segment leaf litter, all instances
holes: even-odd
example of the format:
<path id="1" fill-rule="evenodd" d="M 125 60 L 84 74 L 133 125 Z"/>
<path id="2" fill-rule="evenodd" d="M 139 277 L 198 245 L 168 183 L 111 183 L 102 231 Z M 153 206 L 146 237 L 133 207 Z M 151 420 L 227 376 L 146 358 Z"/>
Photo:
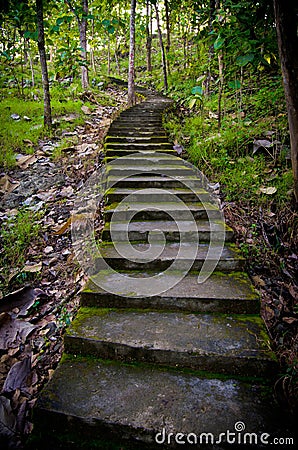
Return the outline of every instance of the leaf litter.
<path id="1" fill-rule="evenodd" d="M 1 174 L 0 183 L 1 202 L 0 213 L 1 226 L 22 207 L 43 212 L 38 220 L 41 230 L 37 239 L 30 243 L 26 256 L 27 260 L 22 267 L 11 268 L 11 275 L 6 287 L 8 294 L 0 294 L 0 448 L 24 448 L 25 442 L 33 427 L 30 418 L 30 413 L 41 390 L 52 375 L 62 355 L 62 341 L 64 330 L 75 314 L 79 305 L 79 291 L 87 280 L 74 258 L 70 233 L 72 208 L 76 192 L 96 169 L 100 166 L 104 137 L 115 114 L 122 108 L 126 106 L 127 98 L 126 92 L 115 86 L 110 86 L 107 90 L 117 106 L 102 106 L 98 104 L 93 112 L 83 108 L 87 119 L 84 126 L 77 126 L 73 133 L 65 129 L 50 140 L 40 141 L 33 155 L 18 155 L 17 168 L 6 174 Z M 63 151 L 60 160 L 55 160 L 51 157 L 60 140 L 66 138 L 73 139 L 74 144 L 69 145 L 70 151 Z M 94 226 L 101 228 L 102 224 L 100 216 Z"/>

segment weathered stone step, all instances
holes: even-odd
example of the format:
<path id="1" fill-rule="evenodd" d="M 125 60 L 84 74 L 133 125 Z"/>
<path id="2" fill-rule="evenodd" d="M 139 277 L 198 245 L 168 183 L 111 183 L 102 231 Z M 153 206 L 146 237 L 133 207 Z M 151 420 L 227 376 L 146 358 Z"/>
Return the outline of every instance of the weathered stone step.
<path id="1" fill-rule="evenodd" d="M 175 262 L 175 266 L 180 270 L 189 268 L 193 271 L 200 271 L 208 256 L 208 260 L 214 262 L 214 267 L 219 271 L 231 272 L 243 270 L 245 260 L 240 254 L 239 250 L 232 244 L 227 244 L 223 247 L 216 245 L 200 244 L 195 255 L 192 243 L 167 243 L 165 246 L 163 242 L 153 244 L 133 243 L 133 249 L 125 243 L 117 242 L 115 247 L 114 243 L 104 243 L 100 248 L 101 258 L 96 258 L 94 265 L 95 269 L 95 273 L 101 270 L 105 270 L 107 264 L 114 269 L 123 271 L 134 270 L 139 270 L 152 271 L 157 270 L 164 271 Z M 154 253 L 154 258 L 149 257 Z M 146 254 L 144 252 L 152 251 Z"/>
<path id="2" fill-rule="evenodd" d="M 141 176 L 143 175 L 148 176 L 161 176 L 174 177 L 193 176 L 193 170 L 183 165 L 169 165 L 168 167 L 150 166 L 134 166 L 133 168 L 118 164 L 116 165 L 111 165 L 107 166 L 107 171 L 110 176 L 117 176 L 122 178 L 136 175 Z M 121 152 L 118 152 L 119 157 Z"/>
<path id="3" fill-rule="evenodd" d="M 146 119 L 141 120 L 136 118 L 128 119 L 123 119 L 119 118 L 114 122 L 115 126 L 128 127 L 132 128 L 139 127 L 162 127 L 162 123 L 161 119 L 155 120 L 144 120 Z"/>
<path id="4" fill-rule="evenodd" d="M 186 186 L 193 189 L 198 189 L 202 187 L 202 184 L 198 177 L 192 176 L 172 177 L 160 176 L 133 176 L 125 178 L 122 178 L 111 176 L 108 177 L 108 186 L 118 187 L 132 189 L 136 187 L 141 188 L 156 188 L 171 189 L 178 188 Z"/>
<path id="5" fill-rule="evenodd" d="M 140 272 L 113 273 L 102 271 L 90 278 L 81 294 L 82 306 L 95 306 L 99 307 L 151 309 L 175 311 L 181 311 L 234 314 L 259 314 L 259 297 L 247 276 L 242 273 L 223 274 L 215 272 L 203 283 L 198 284 L 198 276 L 192 273 L 188 274 L 183 278 L 183 274 L 170 272 L 166 273 L 138 271 Z M 158 294 L 154 294 L 153 289 L 159 289 L 159 285 L 165 288 Z M 99 286 L 106 286 L 105 290 Z"/>
<path id="6" fill-rule="evenodd" d="M 181 159 L 180 159 L 172 153 L 169 153 L 166 155 L 157 151 L 153 151 L 152 153 L 143 154 L 142 151 L 137 150 L 136 153 L 131 154 L 127 155 L 121 157 L 121 161 L 119 160 L 116 164 L 127 165 L 133 167 L 136 165 L 145 165 L 156 166 L 157 164 L 160 166 L 167 166 L 170 164 L 181 165 Z M 106 156 L 103 162 L 107 164 L 115 160 L 115 156 Z M 160 154 L 164 155 L 161 158 Z M 110 147 L 105 147 L 108 149 Z"/>
<path id="7" fill-rule="evenodd" d="M 205 378 L 195 373 L 183 373 L 172 370 L 155 370 L 150 367 L 122 365 L 117 362 L 103 362 L 98 359 L 77 357 L 66 355 L 39 399 L 35 408 L 36 433 L 43 437 L 44 442 L 54 442 L 51 448 L 60 448 L 55 445 L 55 439 L 59 439 L 67 449 L 74 443 L 86 442 L 75 448 L 89 449 L 91 440 L 93 445 L 106 439 L 107 447 L 100 448 L 110 448 L 111 440 L 119 443 L 121 448 L 127 444 L 138 450 L 147 448 L 146 445 L 152 444 L 151 448 L 171 448 L 168 442 L 180 449 L 182 441 L 186 443 L 185 448 L 202 447 L 212 450 L 234 447 L 223 442 L 234 440 L 243 444 L 245 433 L 252 433 L 252 442 L 259 444 L 251 448 L 260 448 L 261 434 L 266 433 L 264 438 L 269 442 L 273 442 L 273 436 L 284 436 L 285 427 L 282 414 L 272 399 L 271 389 L 265 384 L 258 382 L 246 382 L 235 379 Z"/>
<path id="8" fill-rule="evenodd" d="M 113 123 L 109 129 L 108 136 L 111 137 L 121 137 L 125 136 L 136 138 L 143 138 L 165 136 L 165 131 L 163 128 L 150 130 L 142 128 L 138 130 L 130 130 L 129 128 L 121 129 L 118 132 L 116 127 L 115 126 L 113 130 Z"/>
<path id="9" fill-rule="evenodd" d="M 169 220 L 170 217 L 179 217 L 179 220 L 188 220 L 191 214 L 195 220 L 220 219 L 222 218 L 222 214 L 216 206 L 207 202 L 203 205 L 198 203 L 192 204 L 193 203 L 182 204 L 176 201 L 171 202 L 162 202 L 162 206 L 153 202 L 141 203 L 132 201 L 130 202 L 121 202 L 121 204 L 115 203 L 106 206 L 104 210 L 104 215 L 105 221 L 110 222 L 113 215 L 113 220 L 120 221 L 130 221 L 131 219 L 140 221 L 157 220 Z"/>
<path id="10" fill-rule="evenodd" d="M 131 155 L 151 155 L 155 153 L 155 151 L 158 155 L 160 152 L 159 150 L 153 148 L 153 149 L 148 148 L 144 150 L 136 150 L 132 148 L 129 147 L 125 149 L 115 149 L 107 147 L 106 146 L 105 153 L 106 157 L 113 157 L 111 156 L 120 157 L 125 157 Z M 172 148 L 171 149 L 167 148 L 166 148 L 162 150 L 162 154 L 167 154 L 173 156 L 177 156 L 177 152 Z"/>
<path id="11" fill-rule="evenodd" d="M 108 150 L 132 150 L 136 152 L 141 151 L 147 151 L 145 150 L 160 152 L 162 153 L 165 150 L 171 150 L 174 148 L 173 147 L 170 143 L 166 142 L 158 143 L 129 143 L 131 142 L 125 143 L 114 143 L 108 142 L 110 143 L 105 144 L 105 149 Z"/>
<path id="12" fill-rule="evenodd" d="M 90 308 L 81 308 L 75 320 L 70 326 L 67 333 L 64 337 L 65 349 L 67 353 L 90 355 L 108 360 L 113 359 L 131 362 L 143 362 L 183 368 L 189 368 L 201 371 L 251 377 L 267 377 L 277 371 L 277 361 L 269 347 L 264 324 L 260 316 L 239 316 L 190 314 L 170 312 L 113 310 Z"/>
<path id="13" fill-rule="evenodd" d="M 146 133 L 150 133 L 155 134 L 160 133 L 164 134 L 165 132 L 163 127 L 161 126 L 146 124 L 145 131 L 143 126 L 131 123 L 129 125 L 121 123 L 117 123 L 113 122 L 109 129 L 109 134 L 116 133 L 114 132 L 120 133 L 126 135 L 129 133 L 133 135 L 139 135 L 137 134 L 143 135 Z"/>
<path id="14" fill-rule="evenodd" d="M 195 191 L 185 188 L 166 189 L 162 188 L 151 188 L 151 187 L 140 189 L 138 188 L 134 189 L 114 187 L 108 190 L 105 195 L 107 200 L 106 203 L 111 203 L 120 202 L 124 199 L 128 198 L 129 202 L 151 203 L 151 204 L 164 202 L 163 203 L 175 202 L 180 210 L 183 206 L 182 204 L 178 199 L 185 203 L 204 202 L 209 202 L 211 199 L 211 194 L 202 188 Z M 187 207 L 184 204 L 184 211 Z M 172 212 L 173 208 L 171 208 Z"/>
<path id="15" fill-rule="evenodd" d="M 127 238 L 130 241 L 144 241 L 148 242 L 148 239 L 160 240 L 160 236 L 163 235 L 167 242 L 209 242 L 211 238 L 211 232 L 213 241 L 223 241 L 230 242 L 233 238 L 233 230 L 222 221 L 217 219 L 212 221 L 200 220 L 182 220 L 177 218 L 176 220 L 158 221 L 131 221 L 128 225 L 127 221 L 117 222 L 114 220 L 111 222 L 106 222 L 102 232 L 102 241 L 111 241 L 111 227 L 114 241 L 122 241 L 127 242 Z"/>
<path id="16" fill-rule="evenodd" d="M 110 135 L 105 138 L 105 142 L 108 143 L 146 143 L 144 144 L 157 143 L 168 142 L 167 137 L 164 133 L 163 135 L 156 136 L 152 136 L 148 135 L 132 137 L 133 136 L 120 136 L 122 137 L 116 136 L 112 136 Z"/>

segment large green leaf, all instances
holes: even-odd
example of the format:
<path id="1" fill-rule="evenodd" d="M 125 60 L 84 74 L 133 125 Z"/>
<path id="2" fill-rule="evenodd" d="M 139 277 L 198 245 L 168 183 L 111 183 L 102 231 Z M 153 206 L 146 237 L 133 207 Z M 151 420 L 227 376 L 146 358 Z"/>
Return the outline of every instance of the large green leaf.
<path id="1" fill-rule="evenodd" d="M 244 66 L 248 64 L 248 63 L 253 61 L 254 57 L 254 54 L 252 53 L 250 53 L 245 55 L 237 57 L 236 60 L 236 64 L 240 66 Z"/>
<path id="2" fill-rule="evenodd" d="M 240 89 L 241 87 L 241 82 L 238 80 L 235 80 L 228 82 L 228 86 L 232 89 Z"/>
<path id="3" fill-rule="evenodd" d="M 214 48 L 215 50 L 219 50 L 223 46 L 225 42 L 225 38 L 221 37 L 221 35 L 218 35 L 218 36 L 214 43 Z"/>
<path id="4" fill-rule="evenodd" d="M 195 95 L 197 94 L 202 95 L 203 93 L 203 88 L 200 86 L 196 86 L 192 88 L 191 93 L 191 94 Z"/>

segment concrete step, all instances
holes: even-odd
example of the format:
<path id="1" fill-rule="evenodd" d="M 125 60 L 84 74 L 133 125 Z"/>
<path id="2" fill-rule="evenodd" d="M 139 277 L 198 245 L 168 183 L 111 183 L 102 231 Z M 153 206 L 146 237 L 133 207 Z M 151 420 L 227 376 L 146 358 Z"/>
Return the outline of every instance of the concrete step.
<path id="1" fill-rule="evenodd" d="M 152 271 L 157 270 L 164 271 L 175 262 L 175 266 L 180 270 L 188 268 L 193 271 L 200 271 L 208 256 L 208 261 L 214 261 L 214 267 L 219 271 L 231 272 L 243 270 L 245 260 L 240 254 L 239 250 L 232 244 L 226 244 L 224 248 L 215 244 L 211 246 L 208 244 L 200 244 L 194 254 L 192 243 L 167 243 L 165 246 L 163 242 L 152 244 L 134 243 L 133 248 L 125 243 L 120 242 L 116 243 L 116 249 L 114 244 L 105 242 L 100 248 L 99 252 L 101 257 L 96 259 L 94 263 L 95 273 L 106 269 L 106 264 L 115 270 L 129 271 L 130 270 L 141 271 L 139 270 Z"/>
<path id="2" fill-rule="evenodd" d="M 110 142 L 105 144 L 105 149 L 108 150 L 134 150 L 135 152 L 142 151 L 153 151 L 162 153 L 165 150 L 172 150 L 173 148 L 172 144 L 168 143 L 169 142 L 155 143 L 129 143 L 131 142 L 125 143 L 112 143 Z"/>
<path id="3" fill-rule="evenodd" d="M 183 205 L 178 199 L 185 203 L 196 203 L 211 202 L 212 198 L 209 192 L 202 188 L 195 191 L 193 191 L 187 188 L 176 188 L 172 189 L 158 188 L 152 188 L 150 187 L 141 189 L 137 188 L 133 189 L 116 187 L 107 190 L 105 196 L 107 205 L 109 203 L 121 202 L 122 200 L 127 198 L 130 203 L 149 203 L 153 206 L 156 203 L 176 203 L 178 209 L 184 208 L 184 211 L 187 207 L 187 205 Z M 172 206 L 171 211 L 172 213 L 174 211 Z M 160 208 L 160 205 L 156 206 Z"/>
<path id="4" fill-rule="evenodd" d="M 222 221 L 217 219 L 212 221 L 200 220 L 181 220 L 177 218 L 175 220 L 159 221 L 132 221 L 128 224 L 126 221 L 118 222 L 114 220 L 111 222 L 106 222 L 102 232 L 102 241 L 112 241 L 111 232 L 112 229 L 113 241 L 119 242 L 138 241 L 148 242 L 148 240 L 160 240 L 162 234 L 167 242 L 209 242 L 211 238 L 216 242 L 222 241 L 231 242 L 233 238 L 233 230 Z"/>
<path id="5" fill-rule="evenodd" d="M 133 168 L 123 165 L 118 164 L 114 165 L 107 166 L 107 171 L 109 176 L 116 176 L 119 178 L 124 178 L 137 175 L 140 176 L 154 176 L 176 177 L 193 176 L 193 170 L 183 165 L 169 165 L 168 167 L 150 166 L 134 166 Z M 121 152 L 118 152 L 119 157 Z"/>
<path id="6" fill-rule="evenodd" d="M 160 151 L 157 150 L 153 148 L 154 149 L 147 148 L 149 149 L 141 150 L 136 150 L 130 147 L 123 149 L 115 149 L 107 147 L 106 146 L 105 153 L 106 157 L 125 157 L 131 155 L 151 155 L 155 153 L 160 154 Z M 162 154 L 166 154 L 177 157 L 177 153 L 174 149 L 170 149 L 166 148 L 162 150 Z"/>
<path id="7" fill-rule="evenodd" d="M 114 132 L 120 133 L 125 135 L 129 134 L 136 135 L 142 135 L 150 133 L 155 135 L 160 133 L 164 134 L 165 132 L 163 127 L 162 126 L 146 124 L 146 125 L 147 126 L 130 123 L 131 124 L 117 123 L 113 122 L 110 127 L 109 130 L 109 134 L 116 133 Z"/>
<path id="8" fill-rule="evenodd" d="M 153 150 L 152 153 L 148 153 L 148 150 L 145 154 L 138 150 L 136 152 L 131 154 L 127 155 L 121 157 L 121 162 L 120 160 L 116 163 L 118 164 L 131 166 L 132 167 L 136 165 L 145 165 L 154 166 L 158 164 L 160 166 L 167 166 L 170 164 L 174 164 L 181 165 L 181 159 L 176 156 L 172 153 L 163 154 Z M 109 164 L 110 162 L 115 160 L 115 156 L 107 156 L 103 159 L 105 164 Z M 105 147 L 108 149 L 110 147 Z"/>
<path id="9" fill-rule="evenodd" d="M 125 127 L 125 129 L 120 128 L 117 132 L 117 127 L 113 127 L 113 123 L 109 129 L 108 136 L 109 137 L 120 137 L 120 138 L 124 136 L 136 138 L 144 138 L 165 136 L 165 130 L 162 128 L 155 129 L 149 130 L 147 128 L 141 128 L 138 130 L 130 130 L 129 128 Z"/>
<path id="10" fill-rule="evenodd" d="M 249 377 L 267 377 L 277 372 L 277 361 L 269 347 L 264 324 L 260 316 L 239 316 L 190 314 L 171 312 L 113 310 L 92 308 L 82 308 L 68 329 L 67 333 L 64 337 L 65 351 L 69 353 L 87 355 L 109 360 L 113 359 L 128 362 L 143 362 L 166 366 L 185 368 L 190 368 L 195 370 Z"/>
<path id="11" fill-rule="evenodd" d="M 146 135 L 133 137 L 134 136 L 115 136 L 109 135 L 105 138 L 105 142 L 108 143 L 146 143 L 144 144 L 157 143 L 168 142 L 168 139 L 164 132 L 164 134 L 163 135 L 155 136 Z"/>
<path id="12" fill-rule="evenodd" d="M 202 183 L 197 177 L 193 176 L 172 177 L 160 176 L 133 176 L 125 178 L 122 178 L 111 176 L 108 177 L 108 186 L 123 188 L 132 189 L 136 187 L 141 188 L 156 188 L 171 189 L 184 187 L 186 186 L 192 189 L 198 189 L 202 188 Z"/>
<path id="13" fill-rule="evenodd" d="M 81 294 L 82 306 L 110 308 L 134 308 L 176 311 L 184 311 L 208 313 L 243 314 L 259 314 L 259 297 L 247 276 L 241 272 L 226 274 L 219 272 L 214 272 L 204 283 L 198 284 L 198 275 L 193 273 L 186 274 L 177 272 L 166 273 L 141 271 L 135 272 L 123 272 L 101 271 L 90 278 Z"/>
<path id="14" fill-rule="evenodd" d="M 35 412 L 36 433 L 43 437 L 44 443 L 51 444 L 51 448 L 61 448 L 55 445 L 55 439 L 62 441 L 65 448 L 71 448 L 71 443 L 77 443 L 80 450 L 90 448 L 91 441 L 94 448 L 111 448 L 111 442 L 117 442 L 120 448 L 144 449 L 149 448 L 181 448 L 181 441 L 186 443 L 185 448 L 200 447 L 211 449 L 231 448 L 231 441 L 243 444 L 240 448 L 246 448 L 244 439 L 245 433 L 252 433 L 252 442 L 257 444 L 248 447 L 261 448 L 261 436 L 273 442 L 273 436 L 285 436 L 284 431 L 283 415 L 272 399 L 271 388 L 266 384 L 256 380 L 250 383 L 233 378 L 204 378 L 200 374 L 178 372 L 174 370 L 155 370 L 151 367 L 123 365 L 117 362 L 104 362 L 97 359 L 66 355 L 36 403 Z M 106 439 L 106 447 L 102 444 Z"/>
<path id="15" fill-rule="evenodd" d="M 217 206 L 207 202 L 203 205 L 199 203 L 192 203 L 182 204 L 176 201 L 170 202 L 162 202 L 161 206 L 149 200 L 147 203 L 142 203 L 131 201 L 128 202 L 114 203 L 107 205 L 104 210 L 104 217 L 106 222 L 110 222 L 113 215 L 113 220 L 120 221 L 129 221 L 133 219 L 138 221 L 169 220 L 170 217 L 179 217 L 179 220 L 188 220 L 191 214 L 195 220 L 220 219 L 223 217 Z"/>

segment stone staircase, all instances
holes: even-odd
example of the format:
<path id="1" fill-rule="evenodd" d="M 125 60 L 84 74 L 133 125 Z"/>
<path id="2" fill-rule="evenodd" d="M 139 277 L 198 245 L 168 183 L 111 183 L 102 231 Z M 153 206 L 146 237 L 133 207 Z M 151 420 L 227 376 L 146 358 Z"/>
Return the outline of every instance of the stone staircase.
<path id="1" fill-rule="evenodd" d="M 66 333 L 64 356 L 52 379 L 43 391 L 35 409 L 35 429 L 45 448 L 72 448 L 135 449 L 180 447 L 184 439 L 184 448 L 196 448 L 195 442 L 211 449 L 242 447 L 245 432 L 254 434 L 250 448 L 262 448 L 260 437 L 262 433 L 270 434 L 269 440 L 283 429 L 280 412 L 273 399 L 269 378 L 273 379 L 278 368 L 259 314 L 259 298 L 243 269 L 243 259 L 234 245 L 232 230 L 225 225 L 217 201 L 208 190 L 204 177 L 189 164 L 177 157 L 162 128 L 162 113 L 169 105 L 169 100 L 149 94 L 145 102 L 121 113 L 111 126 L 106 141 L 107 182 L 106 187 L 105 218 L 100 255 L 95 260 L 93 274 L 81 294 L 81 306 L 78 314 Z"/>

